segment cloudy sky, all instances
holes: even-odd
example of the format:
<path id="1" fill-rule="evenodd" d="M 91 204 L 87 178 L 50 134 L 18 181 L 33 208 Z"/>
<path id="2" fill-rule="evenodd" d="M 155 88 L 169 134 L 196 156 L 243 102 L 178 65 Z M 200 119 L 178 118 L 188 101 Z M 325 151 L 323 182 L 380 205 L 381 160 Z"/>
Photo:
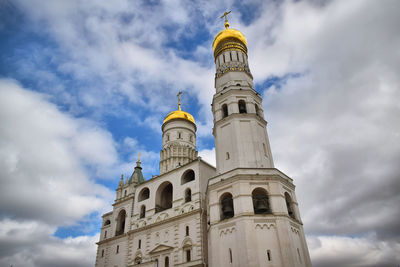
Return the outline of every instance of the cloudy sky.
<path id="1" fill-rule="evenodd" d="M 109 211 L 120 175 L 131 173 L 140 151 L 146 179 L 159 172 L 158 163 L 161 141 L 161 123 L 166 114 L 176 108 L 176 93 L 183 90 L 183 109 L 194 115 L 198 128 L 198 149 L 203 158 L 215 165 L 210 104 L 214 90 L 214 67 L 211 45 L 214 37 L 224 26 L 219 16 L 226 10 L 232 10 L 230 18 L 231 27 L 241 30 L 248 39 L 249 61 L 257 90 L 262 96 L 275 165 L 294 179 L 297 194 L 313 266 L 399 266 L 400 259 L 400 0 L 366 1 L 317 0 L 303 1 L 174 1 L 17 0 L 0 0 L 0 224 L 0 266 L 44 267 L 49 266 L 93 266 L 102 213 Z"/>

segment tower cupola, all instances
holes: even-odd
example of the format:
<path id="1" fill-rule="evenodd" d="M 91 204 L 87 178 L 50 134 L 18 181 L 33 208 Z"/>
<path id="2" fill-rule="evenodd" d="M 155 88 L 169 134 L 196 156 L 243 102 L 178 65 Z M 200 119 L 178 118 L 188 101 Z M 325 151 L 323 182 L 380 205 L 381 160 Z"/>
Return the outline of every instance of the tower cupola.
<path id="1" fill-rule="evenodd" d="M 198 154 L 196 150 L 196 127 L 195 120 L 191 114 L 181 110 L 181 96 L 182 92 L 178 92 L 178 109 L 168 114 L 165 118 L 162 127 L 163 136 L 162 149 L 160 152 L 160 174 L 162 174 L 176 168 L 192 161 L 196 159 Z"/>

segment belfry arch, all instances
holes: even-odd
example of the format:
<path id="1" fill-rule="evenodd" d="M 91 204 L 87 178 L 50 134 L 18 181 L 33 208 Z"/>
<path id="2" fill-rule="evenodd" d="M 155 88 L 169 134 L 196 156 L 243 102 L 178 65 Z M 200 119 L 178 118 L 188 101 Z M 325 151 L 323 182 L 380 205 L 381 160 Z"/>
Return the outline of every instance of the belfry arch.
<path id="1" fill-rule="evenodd" d="M 173 196 L 173 187 L 171 183 L 167 181 L 164 181 L 158 188 L 156 194 L 156 204 L 155 202 L 156 209 L 156 213 L 167 209 L 172 208 Z"/>

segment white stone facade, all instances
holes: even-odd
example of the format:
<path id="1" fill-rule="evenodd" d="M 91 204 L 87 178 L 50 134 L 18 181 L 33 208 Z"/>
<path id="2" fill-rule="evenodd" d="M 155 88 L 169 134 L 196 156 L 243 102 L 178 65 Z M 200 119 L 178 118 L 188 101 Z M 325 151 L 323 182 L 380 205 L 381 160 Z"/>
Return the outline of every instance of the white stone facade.
<path id="1" fill-rule="evenodd" d="M 278 170 L 274 166 L 260 95 L 254 90 L 252 76 L 248 65 L 246 44 L 240 35 L 227 36 L 226 42 L 221 41 L 214 51 L 220 51 L 215 56 L 216 69 L 215 84 L 216 93 L 213 98 L 212 106 L 216 155 L 216 168 L 203 161 L 197 156 L 196 145 L 196 126 L 193 120 L 177 115 L 186 113 L 179 109 L 173 119 L 166 120 L 162 127 L 162 149 L 160 153 L 160 175 L 144 182 L 139 161 L 130 179 L 121 180 L 116 191 L 116 198 L 112 211 L 103 215 L 103 221 L 96 259 L 96 267 L 152 266 L 156 267 L 185 266 L 203 266 L 218 267 L 222 266 L 281 267 L 310 267 L 311 263 L 298 207 L 293 180 Z"/>

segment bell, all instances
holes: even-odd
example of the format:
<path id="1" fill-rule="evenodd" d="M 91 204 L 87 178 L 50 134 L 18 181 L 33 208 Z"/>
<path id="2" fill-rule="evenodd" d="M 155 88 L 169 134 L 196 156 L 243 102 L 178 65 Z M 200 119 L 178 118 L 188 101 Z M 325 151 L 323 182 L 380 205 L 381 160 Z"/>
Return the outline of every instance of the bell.
<path id="1" fill-rule="evenodd" d="M 233 217 L 234 213 L 233 209 L 231 205 L 224 205 L 223 207 L 223 211 L 224 217 Z"/>
<path id="2" fill-rule="evenodd" d="M 258 213 L 266 213 L 268 212 L 268 208 L 265 204 L 263 200 L 259 200 L 258 199 L 257 204 L 255 208 L 255 212 Z"/>

